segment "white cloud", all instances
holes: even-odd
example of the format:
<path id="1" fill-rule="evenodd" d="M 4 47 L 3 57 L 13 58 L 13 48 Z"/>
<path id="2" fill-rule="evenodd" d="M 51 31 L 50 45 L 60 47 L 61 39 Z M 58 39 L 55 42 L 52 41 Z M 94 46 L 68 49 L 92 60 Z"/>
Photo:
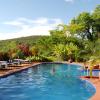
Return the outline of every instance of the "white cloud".
<path id="1" fill-rule="evenodd" d="M 74 3 L 75 1 L 79 1 L 77 0 L 63 0 L 68 3 L 69 2 L 70 3 Z M 85 3 L 90 2 L 93 0 L 78 0 L 80 1 L 87 2 Z"/>
<path id="2" fill-rule="evenodd" d="M 22 23 L 17 21 L 13 21 L 9 22 L 4 22 L 4 24 L 6 24 L 16 26 L 22 25 Z"/>
<path id="3" fill-rule="evenodd" d="M 75 0 L 65 0 L 65 2 L 73 2 Z"/>
<path id="4" fill-rule="evenodd" d="M 10 33 L 0 33 L 0 40 L 5 39 L 9 39 L 14 38 L 27 36 L 36 35 L 49 35 L 49 30 L 50 30 L 54 29 L 57 25 L 62 23 L 62 20 L 58 18 L 53 18 L 55 19 L 50 18 L 52 19 L 46 18 L 39 18 L 35 20 L 24 18 L 19 18 L 17 19 L 12 21 L 8 21 L 3 23 L 5 25 L 12 26 L 16 28 L 20 27 L 19 28 L 20 30 L 16 32 Z"/>
<path id="5" fill-rule="evenodd" d="M 33 23 L 41 25 L 48 24 L 48 19 L 46 18 L 40 18 L 34 21 L 33 22 Z"/>

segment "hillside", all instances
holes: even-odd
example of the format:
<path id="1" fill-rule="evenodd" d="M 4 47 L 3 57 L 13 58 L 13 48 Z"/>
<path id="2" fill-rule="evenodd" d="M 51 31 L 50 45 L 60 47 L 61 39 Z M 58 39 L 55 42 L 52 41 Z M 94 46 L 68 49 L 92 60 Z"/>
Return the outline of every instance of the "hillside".
<path id="1" fill-rule="evenodd" d="M 35 44 L 35 42 L 39 39 L 43 37 L 49 37 L 47 36 L 27 36 L 29 37 L 24 37 L 11 39 L 5 40 L 0 40 L 0 49 L 2 46 L 6 46 L 8 43 L 12 42 L 16 42 L 17 44 L 20 43 L 25 43 L 31 45 L 31 44 Z"/>

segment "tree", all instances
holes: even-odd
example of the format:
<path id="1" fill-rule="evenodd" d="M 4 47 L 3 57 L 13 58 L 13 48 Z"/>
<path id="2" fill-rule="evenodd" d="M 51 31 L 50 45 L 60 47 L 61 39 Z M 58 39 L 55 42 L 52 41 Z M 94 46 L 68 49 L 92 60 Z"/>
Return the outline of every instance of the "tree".
<path id="1" fill-rule="evenodd" d="M 13 56 L 16 58 L 24 59 L 25 57 L 24 53 L 19 49 L 20 50 L 17 50 L 16 54 Z"/>
<path id="2" fill-rule="evenodd" d="M 77 53 L 78 49 L 77 45 L 72 44 L 74 43 L 70 43 L 66 45 L 66 48 L 67 54 L 70 60 L 71 58 L 71 61 L 73 57 L 71 56 L 75 56 L 74 57 L 77 62 L 78 51 Z"/>
<path id="3" fill-rule="evenodd" d="M 57 26 L 55 30 L 51 30 L 50 33 L 52 39 L 52 43 L 55 44 L 65 44 L 66 43 L 67 33 L 66 35 L 67 29 L 67 25 L 61 24 Z"/>
<path id="4" fill-rule="evenodd" d="M 67 56 L 65 55 L 67 55 L 65 45 L 61 44 L 58 44 L 54 46 L 53 53 L 57 58 L 58 62 L 59 61 L 65 60 Z"/>
<path id="5" fill-rule="evenodd" d="M 35 45 L 34 47 L 33 45 L 30 49 L 31 55 L 34 56 L 38 56 L 39 48 Z"/>
<path id="6" fill-rule="evenodd" d="M 93 40 L 97 39 L 97 36 L 93 29 L 93 24 L 94 22 L 92 18 L 90 13 L 86 12 L 82 12 L 84 13 L 79 14 L 76 18 L 72 19 L 71 23 L 68 28 L 71 33 L 74 33 L 75 36 L 79 36 L 83 39 L 87 39 L 91 41 L 95 41 Z"/>
<path id="7" fill-rule="evenodd" d="M 21 43 L 18 45 L 18 49 L 25 55 L 23 56 L 29 56 L 30 55 L 29 46 L 28 44 Z"/>
<path id="8" fill-rule="evenodd" d="M 53 46 L 52 42 L 52 38 L 49 36 L 47 37 L 43 37 L 37 41 L 36 46 L 37 44 L 38 50 L 38 54 L 42 56 L 47 56 L 51 54 Z"/>
<path id="9" fill-rule="evenodd" d="M 85 33 L 84 32 L 85 30 L 83 25 L 81 24 L 77 24 L 73 23 L 75 24 L 70 24 L 67 28 L 67 29 L 70 33 L 72 38 L 73 37 L 78 37 L 84 39 L 85 37 Z"/>
<path id="10" fill-rule="evenodd" d="M 100 36 L 100 5 L 98 5 L 95 9 L 93 13 L 92 12 L 93 25 L 93 31 L 98 34 L 97 35 L 99 38 Z"/>

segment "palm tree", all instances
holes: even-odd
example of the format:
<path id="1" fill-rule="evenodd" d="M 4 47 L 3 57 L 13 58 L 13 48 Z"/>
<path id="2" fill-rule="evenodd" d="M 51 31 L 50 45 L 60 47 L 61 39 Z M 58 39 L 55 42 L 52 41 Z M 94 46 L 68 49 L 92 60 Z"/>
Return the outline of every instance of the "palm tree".
<path id="1" fill-rule="evenodd" d="M 70 60 L 72 60 L 72 55 L 74 55 L 76 60 L 77 60 L 77 56 L 78 52 L 77 53 L 78 49 L 77 45 L 72 44 L 74 43 L 70 43 L 66 45 L 67 55 L 68 55 Z"/>
<path id="2" fill-rule="evenodd" d="M 54 55 L 56 56 L 58 61 L 60 60 L 60 61 L 65 59 L 64 56 L 66 54 L 66 50 L 65 45 L 61 44 L 57 44 L 59 45 L 55 45 L 53 52 L 54 50 Z"/>

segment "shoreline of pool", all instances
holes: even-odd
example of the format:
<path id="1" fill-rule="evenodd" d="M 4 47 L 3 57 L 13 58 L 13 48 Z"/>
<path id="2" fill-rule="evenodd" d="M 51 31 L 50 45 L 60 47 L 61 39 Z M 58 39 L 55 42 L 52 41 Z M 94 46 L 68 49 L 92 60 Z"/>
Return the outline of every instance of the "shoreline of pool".
<path id="1" fill-rule="evenodd" d="M 96 88 L 96 93 L 89 99 L 94 100 L 100 100 L 100 79 L 95 82 L 91 81 L 90 81 Z"/>
<path id="2" fill-rule="evenodd" d="M 88 100 L 100 100 L 100 79 L 98 78 L 91 78 L 81 77 L 81 78 L 90 82 L 92 82 L 90 83 L 94 85 L 92 86 L 95 86 L 96 90 L 96 93 Z"/>
<path id="3" fill-rule="evenodd" d="M 93 83 L 93 87 L 94 85 L 96 89 L 96 93 L 88 100 L 100 100 L 100 78 L 99 77 L 97 78 L 91 78 L 93 79 L 82 77 L 82 79 L 89 80 L 87 81 L 91 82 L 92 85 Z M 80 66 L 84 66 L 84 64 L 82 63 L 74 62 L 70 64 L 75 64 Z M 69 63 L 67 62 L 63 62 L 67 64 Z M 99 70 L 100 70 L 100 69 L 99 68 Z"/>
<path id="4" fill-rule="evenodd" d="M 1 69 L 0 72 L 0 78 L 4 78 L 15 73 L 22 72 L 20 71 L 27 70 L 29 68 L 33 67 L 37 65 L 42 64 L 50 63 L 50 64 L 54 63 L 61 64 L 65 64 L 62 62 L 34 62 L 30 64 L 26 64 L 22 66 L 23 65 L 14 65 L 10 67 L 7 68 L 9 69 Z M 66 64 L 67 64 L 67 63 L 66 62 Z"/>
<path id="5" fill-rule="evenodd" d="M 33 67 L 42 63 L 33 63 L 31 64 L 27 64 L 23 66 L 19 66 L 15 67 L 16 66 L 12 67 L 9 67 L 13 69 L 1 69 L 2 71 L 0 74 L 0 78 L 4 78 L 15 73 L 22 72 L 20 71 L 27 70 L 29 68 Z M 15 69 L 14 70 L 14 68 L 15 68 Z M 7 70 L 8 70 L 8 71 L 7 72 Z M 4 71 L 5 71 L 5 72 L 4 73 Z"/>
<path id="6" fill-rule="evenodd" d="M 94 85 L 96 89 L 96 93 L 88 100 L 100 100 L 100 78 L 99 77 L 97 78 L 98 77 L 94 78 L 90 79 L 92 78 L 80 77 L 83 79 L 87 80 L 93 84 L 93 87 Z M 84 64 L 83 63 L 79 63 L 75 62 L 72 64 L 78 64 L 76 65 L 84 66 Z M 100 69 L 99 68 L 99 70 L 100 70 Z"/>

